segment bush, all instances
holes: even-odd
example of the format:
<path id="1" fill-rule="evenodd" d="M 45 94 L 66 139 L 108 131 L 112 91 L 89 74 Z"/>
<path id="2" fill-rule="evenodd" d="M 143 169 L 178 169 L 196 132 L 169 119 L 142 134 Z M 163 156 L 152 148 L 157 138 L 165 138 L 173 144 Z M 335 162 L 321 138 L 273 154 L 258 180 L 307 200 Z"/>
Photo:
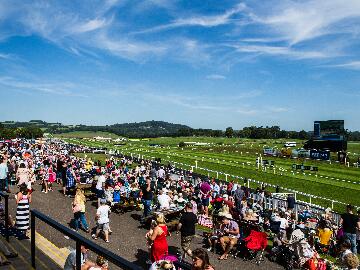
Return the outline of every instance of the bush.
<path id="1" fill-rule="evenodd" d="M 185 147 L 186 146 L 185 142 L 179 142 L 179 145 L 177 145 L 181 148 Z"/>

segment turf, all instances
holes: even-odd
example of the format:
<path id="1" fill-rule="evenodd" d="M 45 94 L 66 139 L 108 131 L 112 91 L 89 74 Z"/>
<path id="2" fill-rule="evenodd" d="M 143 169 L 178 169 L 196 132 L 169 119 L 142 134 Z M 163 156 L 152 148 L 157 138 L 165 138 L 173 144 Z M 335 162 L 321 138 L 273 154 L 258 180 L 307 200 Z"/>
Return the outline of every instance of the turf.
<path id="1" fill-rule="evenodd" d="M 111 143 L 105 142 L 96 142 L 84 139 L 71 139 L 70 142 L 98 147 L 106 147 L 110 149 L 116 149 L 125 154 L 140 155 L 149 159 L 161 157 L 163 162 L 178 162 L 177 167 L 188 169 L 192 167 L 195 171 L 224 180 L 226 178 L 224 174 L 218 175 L 214 172 L 205 171 L 199 168 L 204 168 L 229 174 L 228 180 L 239 180 L 231 175 L 244 177 L 298 191 L 297 198 L 309 202 L 309 197 L 301 193 L 305 193 L 330 199 L 313 198 L 311 202 L 327 207 L 332 206 L 339 211 L 343 211 L 344 205 L 336 202 L 332 204 L 330 200 L 360 205 L 360 168 L 350 167 L 337 163 L 332 155 L 332 162 L 303 159 L 296 159 L 273 157 L 263 157 L 263 159 L 275 160 L 275 171 L 271 168 L 257 168 L 255 159 L 261 154 L 264 147 L 273 147 L 282 148 L 286 140 L 257 140 L 230 138 L 182 137 L 184 138 L 159 138 L 128 142 L 123 146 L 115 146 Z M 320 170 L 316 173 L 307 171 L 292 171 L 291 164 L 300 164 L 317 166 Z M 360 152 L 360 143 L 349 143 L 349 149 L 351 160 L 357 160 Z M 188 146 L 180 149 L 177 145 L 181 142 L 205 142 L 210 144 L 203 146 Z M 274 187 L 268 186 L 268 190 L 275 191 Z M 297 141 L 300 148 L 303 142 Z M 160 147 L 149 146 L 155 144 L 160 145 Z M 251 183 L 254 187 L 259 185 L 256 183 Z M 194 168 L 197 160 L 198 169 Z"/>

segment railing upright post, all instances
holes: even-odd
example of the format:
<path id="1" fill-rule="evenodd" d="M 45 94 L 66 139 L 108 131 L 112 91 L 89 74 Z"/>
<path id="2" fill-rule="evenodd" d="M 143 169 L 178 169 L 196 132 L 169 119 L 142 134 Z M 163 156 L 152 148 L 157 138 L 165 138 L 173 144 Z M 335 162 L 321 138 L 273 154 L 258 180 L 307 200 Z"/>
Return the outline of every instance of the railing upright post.
<path id="1" fill-rule="evenodd" d="M 81 270 L 81 245 L 80 241 L 76 241 L 76 270 Z"/>
<path id="2" fill-rule="evenodd" d="M 31 213 L 31 264 L 33 269 L 36 269 L 36 265 L 35 258 L 36 254 L 35 253 L 35 220 L 35 214 L 33 213 Z"/>
<path id="3" fill-rule="evenodd" d="M 5 227 L 6 239 L 8 243 L 9 241 L 9 221 L 8 204 L 8 196 L 5 196 Z"/>

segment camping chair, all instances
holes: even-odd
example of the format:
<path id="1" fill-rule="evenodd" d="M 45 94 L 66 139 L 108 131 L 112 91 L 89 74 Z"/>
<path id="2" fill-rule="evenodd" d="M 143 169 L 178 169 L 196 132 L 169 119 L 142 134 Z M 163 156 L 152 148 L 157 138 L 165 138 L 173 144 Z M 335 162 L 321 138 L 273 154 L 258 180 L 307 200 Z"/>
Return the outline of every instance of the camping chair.
<path id="1" fill-rule="evenodd" d="M 247 251 L 250 256 L 248 259 L 254 259 L 255 257 L 255 262 L 256 264 L 260 264 L 260 262 L 264 260 L 264 253 L 268 243 L 267 236 L 267 234 L 263 232 L 253 230 L 249 233 L 251 234 L 245 238 L 244 239 L 245 244 Z"/>

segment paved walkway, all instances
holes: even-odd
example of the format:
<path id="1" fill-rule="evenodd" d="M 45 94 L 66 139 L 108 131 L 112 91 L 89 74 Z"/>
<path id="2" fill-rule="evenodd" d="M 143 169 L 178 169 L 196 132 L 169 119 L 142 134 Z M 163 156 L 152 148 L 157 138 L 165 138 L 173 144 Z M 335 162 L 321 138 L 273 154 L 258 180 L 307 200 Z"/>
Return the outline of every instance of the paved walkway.
<path id="1" fill-rule="evenodd" d="M 106 248 L 130 261 L 135 263 L 147 269 L 145 262 L 148 258 L 148 252 L 144 235 L 147 231 L 139 225 L 139 219 L 141 212 L 134 211 L 123 214 L 118 214 L 112 213 L 110 216 L 110 225 L 113 233 L 110 237 L 110 243 L 106 243 L 102 240 L 96 240 L 97 243 Z M 34 185 L 36 190 L 33 195 L 33 201 L 30 208 L 36 209 L 48 215 L 63 224 L 67 226 L 73 216 L 71 208 L 72 198 L 65 197 L 61 194 L 59 186 L 55 185 L 54 192 L 50 192 L 46 194 L 40 192 L 40 186 Z M 217 261 L 218 255 L 210 253 L 211 263 L 215 266 L 217 270 L 224 269 L 255 269 L 259 270 L 278 269 L 284 269 L 278 265 L 267 261 L 258 266 L 250 262 L 245 262 L 238 258 L 236 259 L 230 258 L 226 261 Z M 67 239 L 61 234 L 42 222 L 37 221 L 37 231 L 59 248 L 75 248 L 74 241 Z M 86 205 L 86 216 L 91 228 L 95 227 L 95 221 L 96 203 L 88 201 Z M 180 235 L 173 234 L 168 240 L 170 253 L 175 254 L 180 252 Z M 9 203 L 9 212 L 15 218 L 15 201 L 14 196 L 10 196 Z M 202 237 L 197 237 L 192 245 L 193 248 L 202 247 Z M 91 239 L 91 235 L 84 232 L 79 232 L 84 236 Z M 114 267 L 110 269 L 119 269 Z"/>

